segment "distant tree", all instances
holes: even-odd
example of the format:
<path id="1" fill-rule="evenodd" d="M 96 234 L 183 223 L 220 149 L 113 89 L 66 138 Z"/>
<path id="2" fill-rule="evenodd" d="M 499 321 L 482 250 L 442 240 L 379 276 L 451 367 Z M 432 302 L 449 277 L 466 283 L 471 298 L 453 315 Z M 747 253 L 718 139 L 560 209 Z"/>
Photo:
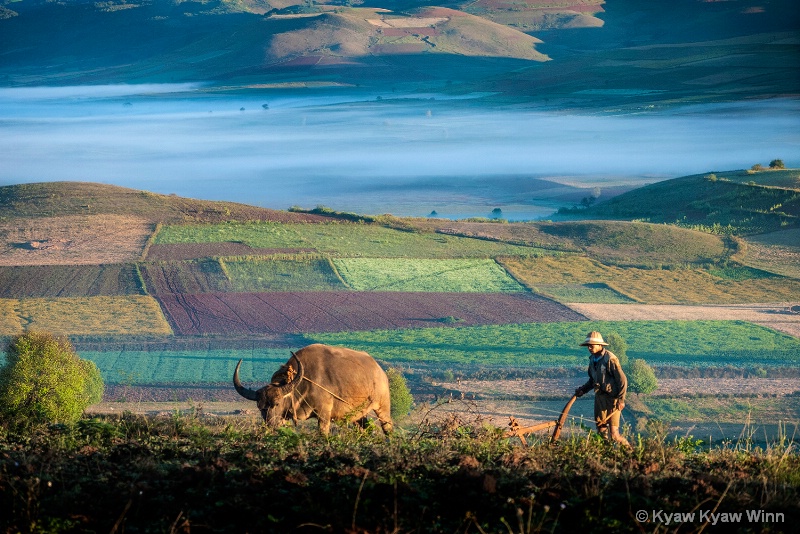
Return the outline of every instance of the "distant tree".
<path id="1" fill-rule="evenodd" d="M 503 213 L 501 208 L 494 208 L 491 213 L 492 218 L 497 219 L 501 218 L 503 217 Z"/>
<path id="2" fill-rule="evenodd" d="M 761 171 L 764 169 L 762 165 L 760 164 L 756 164 L 751 167 L 752 172 L 753 171 L 757 171 L 755 172 Z"/>
<path id="3" fill-rule="evenodd" d="M 608 349 L 618 357 L 623 368 L 627 366 L 628 362 L 627 349 L 628 345 L 625 339 L 619 334 L 615 332 L 611 332 L 605 337 L 608 344 Z"/>
<path id="4" fill-rule="evenodd" d="M 626 372 L 628 380 L 628 389 L 633 392 L 645 395 L 652 393 L 659 387 L 653 369 L 642 359 L 633 359 L 630 366 Z"/>
<path id="5" fill-rule="evenodd" d="M 773 159 L 769 164 L 769 168 L 774 169 L 785 169 L 785 165 L 782 159 Z"/>
<path id="6" fill-rule="evenodd" d="M 103 390 L 102 378 L 94 363 L 80 359 L 68 339 L 41 332 L 28 332 L 12 338 L 6 350 L 6 364 L 0 371 L 0 419 L 11 426 L 25 428 L 35 424 L 48 422 L 73 423 L 79 419 L 85 408 L 101 399 Z"/>
<path id="7" fill-rule="evenodd" d="M 406 416 L 410 411 L 414 403 L 413 398 L 407 385 L 405 378 L 400 370 L 396 368 L 389 368 L 386 372 L 389 382 L 391 409 L 391 415 L 393 419 L 399 420 Z"/>

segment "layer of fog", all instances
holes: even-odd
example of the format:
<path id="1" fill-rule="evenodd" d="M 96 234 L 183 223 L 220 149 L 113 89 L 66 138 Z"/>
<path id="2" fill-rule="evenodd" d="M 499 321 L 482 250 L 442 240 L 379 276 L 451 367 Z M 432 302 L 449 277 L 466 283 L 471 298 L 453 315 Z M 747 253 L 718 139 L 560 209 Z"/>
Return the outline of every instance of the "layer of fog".
<path id="1" fill-rule="evenodd" d="M 543 178 L 585 187 L 643 183 L 682 175 L 745 168 L 781 157 L 788 166 L 800 166 L 800 103 L 790 100 L 697 106 L 630 115 L 578 115 L 524 108 L 485 108 L 476 99 L 421 95 L 403 98 L 338 89 L 232 94 L 207 93 L 199 85 L 0 89 L 0 184 L 63 180 L 94 181 L 184 196 L 235 201 L 282 209 L 295 205 L 311 207 L 321 204 L 347 211 L 425 216 L 434 209 L 444 216 L 485 215 L 497 206 L 513 218 L 543 217 L 565 202 L 563 189 L 537 194 L 524 188 L 526 178 Z"/>

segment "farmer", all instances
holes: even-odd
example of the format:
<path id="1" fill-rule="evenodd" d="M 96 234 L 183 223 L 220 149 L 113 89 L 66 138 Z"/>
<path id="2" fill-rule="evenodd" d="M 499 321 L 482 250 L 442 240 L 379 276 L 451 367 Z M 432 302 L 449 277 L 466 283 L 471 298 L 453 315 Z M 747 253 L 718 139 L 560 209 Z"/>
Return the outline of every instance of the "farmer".
<path id="1" fill-rule="evenodd" d="M 630 443 L 619 433 L 620 418 L 621 412 L 625 405 L 625 398 L 627 387 L 627 380 L 617 356 L 606 348 L 607 344 L 600 333 L 592 330 L 581 345 L 588 347 L 590 358 L 588 369 L 589 380 L 575 390 L 575 396 L 580 397 L 591 390 L 595 390 L 594 416 L 598 432 L 608 441 L 610 432 L 610 439 L 630 449 Z"/>

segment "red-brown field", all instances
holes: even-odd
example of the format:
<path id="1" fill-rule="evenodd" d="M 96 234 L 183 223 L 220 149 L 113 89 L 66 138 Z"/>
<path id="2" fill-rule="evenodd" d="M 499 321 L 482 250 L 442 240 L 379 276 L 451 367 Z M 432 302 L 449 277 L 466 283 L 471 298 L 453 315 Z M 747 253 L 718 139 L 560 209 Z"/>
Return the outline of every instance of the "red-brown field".
<path id="1" fill-rule="evenodd" d="M 209 259 L 202 261 L 169 262 L 146 264 L 142 264 L 139 269 L 148 292 L 153 295 L 157 295 L 177 293 L 200 293 L 224 291 L 228 290 L 229 283 L 218 261 Z"/>
<path id="2" fill-rule="evenodd" d="M 0 267 L 0 298 L 74 297 L 83 296 L 110 296 L 138 294 L 142 293 L 136 278 L 134 264 L 105 264 L 103 265 L 49 265 Z"/>
<path id="3" fill-rule="evenodd" d="M 295 254 L 315 251 L 313 249 L 303 248 L 254 248 L 244 243 L 226 242 L 216 242 L 214 243 L 189 243 L 167 244 L 155 244 L 149 247 L 146 258 L 149 261 L 176 261 L 216 257 L 247 256 L 267 256 L 279 254 Z"/>
<path id="4" fill-rule="evenodd" d="M 553 301 L 529 294 L 463 293 L 336 292 L 276 292 L 272 293 L 213 293 L 190 295 L 162 295 L 158 297 L 165 314 L 177 335 L 229 334 L 234 335 L 267 334 L 284 334 L 302 332 L 334 332 L 338 331 L 447 326 L 460 326 L 585 320 L 583 316 Z"/>

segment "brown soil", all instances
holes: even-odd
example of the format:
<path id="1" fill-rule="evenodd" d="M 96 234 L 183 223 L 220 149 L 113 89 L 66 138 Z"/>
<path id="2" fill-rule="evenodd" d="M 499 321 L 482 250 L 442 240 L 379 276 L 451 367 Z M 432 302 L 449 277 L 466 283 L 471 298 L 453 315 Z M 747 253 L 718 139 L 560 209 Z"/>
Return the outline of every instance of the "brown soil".
<path id="1" fill-rule="evenodd" d="M 146 243 L 155 226 L 144 218 L 120 215 L 70 215 L 65 216 L 42 218 L 22 218 L 9 222 L 0 223 L 0 265 L 8 266 L 21 265 L 78 265 L 131 262 L 139 259 Z"/>

